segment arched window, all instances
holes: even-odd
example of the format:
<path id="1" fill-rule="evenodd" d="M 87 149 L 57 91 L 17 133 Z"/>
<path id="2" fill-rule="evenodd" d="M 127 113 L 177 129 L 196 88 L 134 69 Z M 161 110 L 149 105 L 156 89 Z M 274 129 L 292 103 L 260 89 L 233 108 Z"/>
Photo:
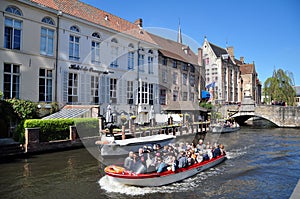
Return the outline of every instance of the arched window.
<path id="1" fill-rule="evenodd" d="M 148 52 L 149 54 L 153 54 L 153 50 L 150 49 Z"/>
<path id="2" fill-rule="evenodd" d="M 110 41 L 113 43 L 118 43 L 117 39 L 114 38 Z"/>
<path id="3" fill-rule="evenodd" d="M 101 37 L 99 33 L 95 32 L 92 34 L 92 37 L 100 39 Z"/>
<path id="4" fill-rule="evenodd" d="M 134 46 L 131 42 L 128 46 L 128 47 L 133 49 L 134 47 Z"/>
<path id="5" fill-rule="evenodd" d="M 23 16 L 23 15 L 20 9 L 14 6 L 8 6 L 5 10 L 5 11 L 16 15 Z"/>
<path id="6" fill-rule="evenodd" d="M 44 17 L 42 20 L 42 22 L 50 25 L 55 25 L 55 24 L 52 18 L 48 17 Z"/>
<path id="7" fill-rule="evenodd" d="M 70 29 L 71 31 L 80 32 L 79 28 L 76 26 L 71 26 Z"/>

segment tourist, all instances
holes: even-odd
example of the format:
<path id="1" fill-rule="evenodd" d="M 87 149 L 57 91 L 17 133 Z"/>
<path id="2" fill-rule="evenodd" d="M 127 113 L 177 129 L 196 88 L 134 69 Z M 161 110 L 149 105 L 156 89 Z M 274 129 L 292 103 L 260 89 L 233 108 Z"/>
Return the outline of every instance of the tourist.
<path id="1" fill-rule="evenodd" d="M 186 151 L 181 151 L 178 159 L 178 168 L 185 168 L 187 165 L 187 158 L 185 152 Z"/>
<path id="2" fill-rule="evenodd" d="M 124 167 L 129 171 L 133 171 L 134 163 L 134 158 L 133 160 L 134 154 L 132 151 L 130 151 L 128 157 L 125 158 L 124 163 Z"/>
<path id="3" fill-rule="evenodd" d="M 202 138 L 201 140 L 200 138 L 198 145 L 197 143 L 196 148 L 199 150 L 197 151 L 202 151 L 203 152 L 205 150 L 206 146 L 203 142 Z"/>

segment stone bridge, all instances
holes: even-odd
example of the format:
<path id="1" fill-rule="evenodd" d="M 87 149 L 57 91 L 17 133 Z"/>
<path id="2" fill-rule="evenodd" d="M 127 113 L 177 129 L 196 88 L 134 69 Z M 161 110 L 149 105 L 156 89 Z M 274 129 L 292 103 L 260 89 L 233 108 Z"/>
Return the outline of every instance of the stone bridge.
<path id="1" fill-rule="evenodd" d="M 231 109 L 231 110 L 227 107 L 227 111 L 231 112 L 231 117 L 235 118 L 236 121 L 240 124 L 244 123 L 247 120 L 252 117 L 259 117 L 267 120 L 279 127 L 291 127 L 300 128 L 300 107 L 286 106 L 264 105 L 255 105 L 255 103 L 250 99 L 244 99 L 241 104 L 240 107 L 236 108 L 235 111 Z"/>

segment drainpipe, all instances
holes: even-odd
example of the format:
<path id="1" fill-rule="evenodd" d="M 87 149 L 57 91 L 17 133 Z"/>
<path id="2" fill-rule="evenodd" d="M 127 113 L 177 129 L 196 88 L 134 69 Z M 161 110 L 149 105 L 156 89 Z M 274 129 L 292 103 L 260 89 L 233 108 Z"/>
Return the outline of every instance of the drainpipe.
<path id="1" fill-rule="evenodd" d="M 57 14 L 57 19 L 56 36 L 56 47 L 55 64 L 55 102 L 58 102 L 58 96 L 57 98 L 58 88 L 57 89 L 58 86 L 57 80 L 58 76 L 58 58 L 59 42 L 59 32 L 60 20 L 60 16 L 62 16 L 62 11 L 58 11 Z"/>

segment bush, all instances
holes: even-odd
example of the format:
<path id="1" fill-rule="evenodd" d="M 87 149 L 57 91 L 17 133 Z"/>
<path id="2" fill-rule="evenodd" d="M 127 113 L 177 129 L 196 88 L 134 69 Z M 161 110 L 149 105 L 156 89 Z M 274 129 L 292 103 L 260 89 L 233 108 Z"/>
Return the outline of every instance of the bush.
<path id="1" fill-rule="evenodd" d="M 84 137 L 99 136 L 99 122 L 97 118 L 74 118 L 74 121 L 78 135 L 82 138 Z"/>
<path id="2" fill-rule="evenodd" d="M 75 125 L 80 137 L 86 137 L 95 136 L 99 135 L 99 123 L 97 118 L 73 118 L 71 119 L 47 119 L 43 120 L 39 119 L 29 119 L 24 121 L 26 122 L 21 122 L 18 126 L 14 135 L 14 139 L 19 141 L 21 143 L 25 143 L 25 128 L 40 128 L 40 142 L 46 142 L 54 140 L 62 140 L 69 139 L 69 135 L 70 131 L 69 127 Z"/>
<path id="3" fill-rule="evenodd" d="M 69 139 L 69 134 L 70 132 L 68 127 L 74 125 L 74 120 L 72 119 L 49 119 L 45 120 L 35 119 L 30 119 L 25 121 L 24 125 L 24 129 L 27 128 L 35 128 L 39 127 L 40 129 L 40 134 L 39 139 L 40 137 L 40 142 L 45 142 L 55 140 L 60 140 Z"/>

